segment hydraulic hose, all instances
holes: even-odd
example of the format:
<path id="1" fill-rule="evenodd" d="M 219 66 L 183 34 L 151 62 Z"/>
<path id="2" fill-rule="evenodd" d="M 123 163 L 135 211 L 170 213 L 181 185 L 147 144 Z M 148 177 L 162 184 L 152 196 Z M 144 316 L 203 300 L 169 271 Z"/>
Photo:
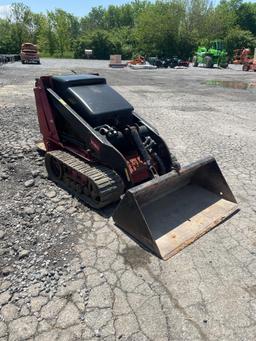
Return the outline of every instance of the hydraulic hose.
<path id="1" fill-rule="evenodd" d="M 150 156 L 144 145 L 138 132 L 136 127 L 132 126 L 129 127 L 134 143 L 136 144 L 136 145 L 139 151 L 139 152 L 146 163 L 150 172 L 154 178 L 155 177 L 159 175 L 158 174 L 153 164 Z"/>

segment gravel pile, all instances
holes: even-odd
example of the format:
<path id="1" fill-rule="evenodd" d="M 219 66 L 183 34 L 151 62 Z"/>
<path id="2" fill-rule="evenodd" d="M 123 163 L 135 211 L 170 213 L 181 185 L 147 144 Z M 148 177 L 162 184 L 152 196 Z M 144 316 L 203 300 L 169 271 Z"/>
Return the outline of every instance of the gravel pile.
<path id="1" fill-rule="evenodd" d="M 0 308 L 8 302 L 14 302 L 21 308 L 24 303 L 29 305 L 31 298 L 38 295 L 46 295 L 51 298 L 56 294 L 60 287 L 65 287 L 67 281 L 79 279 L 84 276 L 83 272 L 86 266 L 80 263 L 75 269 L 70 266 L 70 260 L 75 257 L 74 246 L 79 234 L 75 229 L 74 217 L 79 215 L 77 207 L 81 206 L 83 210 L 87 210 L 67 193 L 56 186 L 47 179 L 44 163 L 44 158 L 37 151 L 35 146 L 36 136 L 39 136 L 34 108 L 28 107 L 6 106 L 1 109 L 0 125 L 6 127 L 0 131 L 0 201 L 3 203 L 0 208 L 0 280 L 3 279 L 10 284 L 0 288 L 0 297 L 6 293 L 5 299 L 0 300 Z M 86 303 L 88 295 L 87 289 L 83 294 Z M 36 123 L 31 127 L 31 122 Z"/>

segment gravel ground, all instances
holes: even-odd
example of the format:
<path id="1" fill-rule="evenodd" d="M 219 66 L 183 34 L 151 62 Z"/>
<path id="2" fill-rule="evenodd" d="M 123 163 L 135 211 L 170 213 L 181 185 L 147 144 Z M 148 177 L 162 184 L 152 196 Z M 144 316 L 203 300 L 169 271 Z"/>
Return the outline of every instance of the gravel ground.
<path id="1" fill-rule="evenodd" d="M 0 288 L 0 341 L 38 340 L 155 340 L 159 341 L 200 340 L 256 340 L 256 250 L 255 226 L 256 200 L 256 161 L 255 74 L 242 72 L 238 66 L 226 70 L 197 68 L 173 70 L 112 70 L 107 67 L 108 61 L 66 60 L 42 59 L 42 65 L 23 66 L 19 63 L 9 64 L 0 68 Z M 97 213 L 80 203 L 66 192 L 47 180 L 43 160 L 35 151 L 35 141 L 40 139 L 33 94 L 34 79 L 45 74 L 68 74 L 72 69 L 78 72 L 97 71 L 107 78 L 109 83 L 129 100 L 140 114 L 155 125 L 179 160 L 183 164 L 211 154 L 215 156 L 239 203 L 240 212 L 169 260 L 164 262 L 142 248 L 118 229 L 107 216 L 107 212 Z M 224 79 L 225 85 L 237 88 L 224 88 L 220 86 Z M 250 83 L 250 89 L 241 89 L 246 83 Z"/>

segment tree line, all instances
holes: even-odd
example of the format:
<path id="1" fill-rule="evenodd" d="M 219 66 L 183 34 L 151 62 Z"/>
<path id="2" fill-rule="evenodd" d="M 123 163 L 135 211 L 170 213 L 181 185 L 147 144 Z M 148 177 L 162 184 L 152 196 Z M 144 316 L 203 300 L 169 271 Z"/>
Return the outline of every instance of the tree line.
<path id="1" fill-rule="evenodd" d="M 191 56 L 198 45 L 209 46 L 214 39 L 222 39 L 230 56 L 235 48 L 249 47 L 253 49 L 256 45 L 256 3 L 244 2 L 240 0 L 222 0 L 215 6 L 208 0 L 159 0 L 152 2 L 145 0 L 134 0 L 129 3 L 117 6 L 111 5 L 106 9 L 101 6 L 92 8 L 86 16 L 77 17 L 61 9 L 57 9 L 46 13 L 33 13 L 30 8 L 22 3 L 15 3 L 11 5 L 10 15 L 4 19 L 0 19 L 0 53 L 19 53 L 22 42 L 31 42 L 38 45 L 42 56 L 84 58 L 84 49 L 92 49 L 95 58 L 102 59 L 108 59 L 110 54 L 122 54 L 123 58 L 130 58 L 137 54 L 149 56 L 168 57 L 175 55 L 185 58 Z"/>

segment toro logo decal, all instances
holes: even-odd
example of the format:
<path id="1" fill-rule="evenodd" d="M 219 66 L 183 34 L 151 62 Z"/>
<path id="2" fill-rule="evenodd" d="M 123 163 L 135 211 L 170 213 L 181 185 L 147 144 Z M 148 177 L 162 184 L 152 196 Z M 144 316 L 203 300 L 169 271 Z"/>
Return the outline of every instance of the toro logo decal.
<path id="1" fill-rule="evenodd" d="M 97 140 L 92 138 L 90 141 L 90 144 L 93 149 L 99 152 L 100 150 L 100 145 L 98 141 Z"/>

